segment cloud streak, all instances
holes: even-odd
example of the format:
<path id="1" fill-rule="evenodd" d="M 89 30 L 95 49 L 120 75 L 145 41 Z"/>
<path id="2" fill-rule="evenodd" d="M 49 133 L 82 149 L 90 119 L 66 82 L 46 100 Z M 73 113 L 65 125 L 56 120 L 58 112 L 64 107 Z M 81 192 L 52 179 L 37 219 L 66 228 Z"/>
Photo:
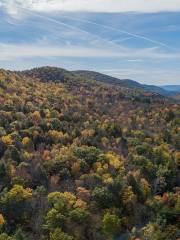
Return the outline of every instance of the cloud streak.
<path id="1" fill-rule="evenodd" d="M 41 43 L 27 44 L 8 44 L 0 43 L 0 47 L 1 51 L 0 60 L 14 60 L 20 58 L 24 58 L 47 57 L 67 57 L 90 58 L 102 58 L 106 57 L 113 58 L 119 58 L 126 59 L 124 58 L 145 59 L 165 60 L 180 59 L 180 53 L 170 53 L 159 51 L 158 48 L 149 48 L 141 49 L 137 50 L 137 49 L 121 47 L 119 50 L 109 50 L 104 48 L 82 47 L 74 45 L 65 46 L 61 46 L 43 45 Z"/>
<path id="2" fill-rule="evenodd" d="M 14 60 L 20 58 L 26 58 L 47 57 L 81 57 L 85 58 L 104 57 L 117 57 L 120 55 L 116 52 L 110 51 L 102 49 L 74 46 L 69 46 L 57 47 L 49 45 L 45 45 L 43 46 L 40 44 L 33 44 L 29 45 L 25 44 L 24 45 L 12 44 L 5 44 L 1 43 L 0 46 L 1 51 L 0 60 Z"/>
<path id="3" fill-rule="evenodd" d="M 44 12 L 59 11 L 77 11 L 100 12 L 141 12 L 145 13 L 154 12 L 164 12 L 162 11 L 175 12 L 180 11 L 180 4 L 179 0 L 149 0 L 151 1 L 143 0 L 87 0 L 75 0 L 77 1 L 71 0 L 7 0 L 0 0 L 0 6 L 3 4 L 13 12 L 15 11 L 15 5 L 18 4 L 31 10 L 36 11 Z"/>

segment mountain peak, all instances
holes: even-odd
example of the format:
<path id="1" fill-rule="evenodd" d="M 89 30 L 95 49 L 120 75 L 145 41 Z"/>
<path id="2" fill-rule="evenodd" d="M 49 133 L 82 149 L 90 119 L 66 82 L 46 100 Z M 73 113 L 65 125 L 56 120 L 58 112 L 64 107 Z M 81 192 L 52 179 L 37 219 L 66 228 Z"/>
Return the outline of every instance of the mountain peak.
<path id="1" fill-rule="evenodd" d="M 52 81 L 65 82 L 67 78 L 72 78 L 75 76 L 72 73 L 62 68 L 46 66 L 43 67 L 35 68 L 34 68 L 30 70 L 22 71 L 21 73 L 26 76 L 28 77 L 37 78 L 44 82 Z"/>

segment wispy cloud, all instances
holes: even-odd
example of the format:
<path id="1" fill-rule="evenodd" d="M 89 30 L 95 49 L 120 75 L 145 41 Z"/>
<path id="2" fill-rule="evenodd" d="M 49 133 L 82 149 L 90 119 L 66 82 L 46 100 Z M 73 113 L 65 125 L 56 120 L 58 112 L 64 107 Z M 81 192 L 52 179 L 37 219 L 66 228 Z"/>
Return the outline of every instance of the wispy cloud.
<path id="1" fill-rule="evenodd" d="M 71 0 L 7 0 L 0 0 L 0 7 L 3 3 L 11 12 L 16 12 L 15 4 L 19 4 L 24 7 L 26 7 L 32 10 L 37 11 L 49 12 L 52 11 L 79 11 L 100 12 L 150 12 L 173 11 L 180 11 L 180 4 L 179 0 L 149 0 L 151 1 L 143 0 L 128 0 L 124 1 L 118 0 L 75 0 L 77 1 Z"/>
<path id="2" fill-rule="evenodd" d="M 140 50 L 124 47 L 119 47 L 119 49 L 111 49 L 109 50 L 104 48 L 82 47 L 74 45 L 57 46 L 53 46 L 49 44 L 47 45 L 43 43 L 40 42 L 32 44 L 8 44 L 0 43 L 1 52 L 0 59 L 1 60 L 22 58 L 43 57 L 72 57 L 95 58 L 107 57 L 112 58 L 123 58 L 123 59 L 127 58 L 127 61 L 129 58 L 138 59 L 152 59 L 163 60 L 180 59 L 180 53 L 170 53 L 159 51 L 159 48 L 152 48 L 138 49 Z"/>
<path id="3" fill-rule="evenodd" d="M 126 61 L 131 62 L 142 62 L 144 60 L 140 59 L 129 59 Z"/>
<path id="4" fill-rule="evenodd" d="M 1 50 L 0 60 L 14 60 L 20 58 L 25 58 L 46 57 L 81 57 L 85 58 L 90 57 L 88 58 L 97 57 L 118 57 L 118 53 L 102 49 L 84 47 L 74 46 L 69 46 L 57 47 L 49 45 L 45 45 L 43 46 L 39 44 L 33 44 L 29 45 L 25 44 L 17 45 L 19 44 L 2 44 L 1 42 L 0 46 Z"/>
<path id="5" fill-rule="evenodd" d="M 60 26 L 64 26 L 72 30 L 78 31 L 84 34 L 88 34 L 97 38 L 102 38 L 97 35 L 91 34 L 88 30 L 84 30 L 71 24 L 67 24 L 67 23 L 59 19 L 57 20 L 49 16 L 42 15 L 42 12 L 61 11 L 78 11 L 76 8 L 78 5 L 78 2 L 83 4 L 86 3 L 86 7 L 94 5 L 94 7 L 98 7 L 98 4 L 103 0 L 96 0 L 96 2 L 87 0 L 77 0 L 77 4 L 72 4 L 72 0 L 40 0 L 42 1 L 37 0 L 31 1 L 33 0 L 10 0 L 7 2 L 6 0 L 2 0 L 2 5 L 11 16 L 18 19 L 25 15 L 29 15 L 40 18 L 42 20 L 48 21 L 52 23 Z M 100 28 L 100 29 L 104 29 L 110 31 L 114 31 L 118 33 L 123 34 L 127 37 L 122 40 L 126 41 L 133 38 L 145 41 L 156 45 L 174 50 L 171 46 L 168 45 L 163 42 L 155 40 L 151 38 L 135 33 L 130 32 L 123 29 L 120 29 L 100 23 L 75 17 L 70 17 L 63 14 L 63 18 L 67 18 L 74 22 L 75 21 L 84 24 L 90 24 Z M 119 3 L 113 1 L 115 0 L 111 0 L 112 7 L 117 4 L 116 11 L 120 11 L 118 10 Z M 78 10 L 80 11 L 92 11 L 94 10 L 83 9 L 83 8 Z M 109 43 L 118 46 L 115 41 L 109 41 Z M 66 5 L 76 7 L 71 9 L 71 8 L 66 9 Z M 107 0 L 107 4 L 110 4 L 109 0 Z M 107 10 L 111 9 L 110 5 Z M 158 1 L 163 1 L 161 0 L 155 0 Z M 43 8 L 38 8 L 41 6 Z M 121 6 L 120 10 L 122 10 Z M 143 0 L 136 0 L 141 1 Z M 150 1 L 153 2 L 154 0 Z M 128 0 L 126 1 L 132 1 Z M 55 8 L 52 7 L 55 6 Z"/>

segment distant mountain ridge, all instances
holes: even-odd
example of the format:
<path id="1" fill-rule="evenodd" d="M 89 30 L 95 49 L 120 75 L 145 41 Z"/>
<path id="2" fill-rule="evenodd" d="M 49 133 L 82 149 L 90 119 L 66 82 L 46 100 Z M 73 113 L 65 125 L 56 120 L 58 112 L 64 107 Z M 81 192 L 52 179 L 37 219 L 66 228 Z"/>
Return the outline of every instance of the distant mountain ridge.
<path id="1" fill-rule="evenodd" d="M 22 74 L 28 77 L 38 78 L 39 79 L 44 82 L 53 81 L 54 81 L 71 84 L 73 80 L 78 82 L 82 80 L 83 79 L 91 80 L 117 86 L 134 89 L 137 89 L 162 95 L 168 97 L 176 95 L 179 93 L 180 86 L 173 86 L 175 85 L 167 86 L 161 86 L 163 87 L 151 85 L 141 84 L 139 82 L 129 79 L 120 79 L 104 74 L 98 72 L 85 70 L 69 71 L 65 69 L 56 67 L 50 67 L 49 66 L 45 67 L 35 68 L 33 69 L 20 72 Z"/>
<path id="2" fill-rule="evenodd" d="M 140 84 L 140 83 L 133 80 L 127 79 L 120 79 L 113 77 L 100 73 L 92 71 L 79 70 L 77 71 L 73 71 L 74 74 L 77 74 L 81 76 L 82 77 L 86 77 L 90 79 L 95 80 L 106 83 L 116 85 L 118 85 L 131 88 L 136 88 L 155 93 L 165 96 L 172 96 L 177 94 L 178 92 L 179 91 L 169 90 L 168 91 L 168 87 L 161 87 L 153 85 Z M 171 86 L 171 89 L 173 89 L 173 86 Z"/>
<path id="3" fill-rule="evenodd" d="M 158 86 L 168 91 L 175 92 L 176 92 L 180 93 L 180 85 L 166 85 L 162 86 Z"/>

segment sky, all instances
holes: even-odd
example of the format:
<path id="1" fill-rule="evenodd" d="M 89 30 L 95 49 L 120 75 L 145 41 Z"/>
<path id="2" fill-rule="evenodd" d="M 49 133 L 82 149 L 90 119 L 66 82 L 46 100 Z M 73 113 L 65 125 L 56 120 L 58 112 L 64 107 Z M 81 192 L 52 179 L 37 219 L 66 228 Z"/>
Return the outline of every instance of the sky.
<path id="1" fill-rule="evenodd" d="M 55 66 L 72 70 L 93 70 L 123 79 L 132 79 L 142 83 L 159 85 L 176 84 L 180 84 L 180 0 L 89 0 L 0 0 L 0 68 L 15 70 L 19 70 L 30 69 L 34 67 L 47 66 Z"/>

